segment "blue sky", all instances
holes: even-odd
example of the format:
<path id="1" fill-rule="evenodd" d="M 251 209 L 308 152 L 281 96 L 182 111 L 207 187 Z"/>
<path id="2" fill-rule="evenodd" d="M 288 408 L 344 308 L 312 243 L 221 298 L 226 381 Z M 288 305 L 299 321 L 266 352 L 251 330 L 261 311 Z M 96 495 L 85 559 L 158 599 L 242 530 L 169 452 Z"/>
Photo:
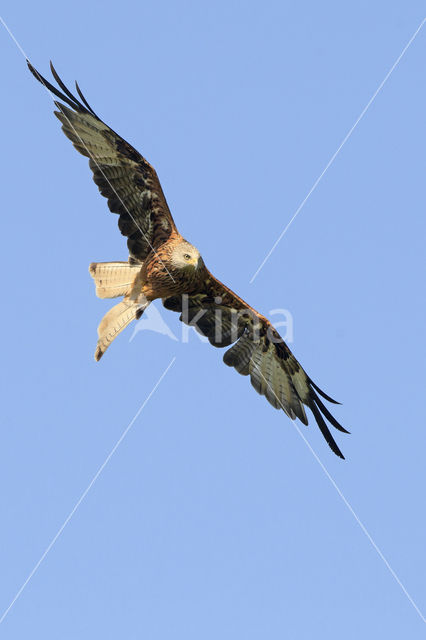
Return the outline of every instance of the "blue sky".
<path id="1" fill-rule="evenodd" d="M 91 261 L 127 259 L 125 242 L 91 178 L 87 164 L 61 133 L 48 95 L 28 73 L 21 53 L 3 28 L 1 40 L 3 67 L 2 217 L 3 331 L 0 561 L 0 610 L 4 612 L 172 359 L 174 363 L 1 625 L 4 638 L 70 638 L 229 639 L 424 637 L 424 623 L 290 420 L 254 392 L 248 381 L 223 365 L 221 351 L 201 343 L 193 332 L 187 344 L 150 331 L 124 332 L 98 365 L 93 361 L 97 324 L 110 303 L 96 299 L 87 268 Z M 422 29 L 255 281 L 249 280 L 421 22 L 425 13 L 422 2 L 216 2 L 26 3 L 25 9 L 5 0 L 1 15 L 33 63 L 46 74 L 50 57 L 68 84 L 77 78 L 94 110 L 155 165 L 180 232 L 200 249 L 210 270 L 262 313 L 285 307 L 294 318 L 293 352 L 319 386 L 344 403 L 334 413 L 353 435 L 336 435 L 347 461 L 335 458 L 312 422 L 302 432 L 423 614 L 425 610 L 424 393 L 425 81 L 426 27 Z M 177 316 L 158 307 L 172 333 L 182 335 Z"/>

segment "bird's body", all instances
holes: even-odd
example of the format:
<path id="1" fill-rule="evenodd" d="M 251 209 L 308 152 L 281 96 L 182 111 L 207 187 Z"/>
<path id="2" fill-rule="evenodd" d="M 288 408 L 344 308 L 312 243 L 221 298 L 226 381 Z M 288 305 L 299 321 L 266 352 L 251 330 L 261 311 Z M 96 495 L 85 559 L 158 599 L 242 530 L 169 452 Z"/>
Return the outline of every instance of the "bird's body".
<path id="1" fill-rule="evenodd" d="M 304 406 L 311 409 L 323 435 L 336 455 L 343 457 L 326 424 L 324 417 L 337 429 L 347 433 L 320 400 L 318 394 L 333 402 L 307 375 L 282 338 L 266 317 L 256 311 L 210 273 L 197 249 L 180 235 L 173 220 L 155 170 L 134 148 L 97 117 L 76 85 L 81 102 L 66 87 L 52 66 L 52 73 L 63 93 L 47 81 L 28 63 L 32 73 L 51 92 L 67 104 L 55 102 L 58 109 L 55 113 L 61 122 L 63 130 L 79 152 L 88 157 L 94 180 L 112 212 L 119 215 L 118 223 L 121 233 L 128 237 L 129 261 L 125 262 L 91 263 L 90 272 L 95 281 L 97 295 L 104 298 L 122 297 L 121 301 L 109 310 L 98 327 L 99 336 L 95 357 L 98 361 L 116 336 L 134 319 L 140 317 L 152 300 L 161 299 L 167 309 L 180 312 L 181 321 L 193 326 L 216 347 L 233 346 L 224 353 L 224 362 L 243 375 L 249 375 L 254 388 L 267 398 L 271 405 L 284 411 L 291 419 L 299 418 L 304 424 L 308 424 Z"/>
<path id="2" fill-rule="evenodd" d="M 141 271 L 141 282 L 143 282 L 143 292 L 151 301 L 160 298 L 167 298 L 174 295 L 183 294 L 191 294 L 199 290 L 206 277 L 207 270 L 197 249 L 180 236 L 177 235 L 156 249 L 151 251 L 144 262 Z"/>

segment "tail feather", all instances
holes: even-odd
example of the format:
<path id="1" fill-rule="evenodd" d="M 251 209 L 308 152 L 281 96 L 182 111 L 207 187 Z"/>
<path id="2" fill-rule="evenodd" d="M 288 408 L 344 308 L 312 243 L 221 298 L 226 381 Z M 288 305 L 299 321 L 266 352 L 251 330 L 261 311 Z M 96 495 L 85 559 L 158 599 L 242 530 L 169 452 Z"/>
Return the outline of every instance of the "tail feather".
<path id="1" fill-rule="evenodd" d="M 91 263 L 89 270 L 96 284 L 96 294 L 101 298 L 112 298 L 124 295 L 124 299 L 109 310 L 100 322 L 98 329 L 98 340 L 94 359 L 98 362 L 106 350 L 121 331 L 125 329 L 132 320 L 140 318 L 149 303 L 141 292 L 138 286 L 134 286 L 136 278 L 141 270 L 141 264 L 131 264 L 126 262 Z"/>
<path id="2" fill-rule="evenodd" d="M 126 299 L 113 307 L 105 314 L 98 327 L 98 340 L 95 355 L 95 360 L 99 361 L 102 356 L 113 341 L 130 323 L 133 320 L 142 315 L 143 311 L 149 303 L 147 302 L 144 304 L 132 302 Z"/>
<path id="3" fill-rule="evenodd" d="M 101 298 L 112 298 L 126 295 L 131 288 L 138 273 L 140 272 L 141 264 L 136 265 L 125 262 L 106 262 L 102 263 L 92 263 L 89 268 L 89 272 L 95 281 L 96 289 L 96 295 Z"/>

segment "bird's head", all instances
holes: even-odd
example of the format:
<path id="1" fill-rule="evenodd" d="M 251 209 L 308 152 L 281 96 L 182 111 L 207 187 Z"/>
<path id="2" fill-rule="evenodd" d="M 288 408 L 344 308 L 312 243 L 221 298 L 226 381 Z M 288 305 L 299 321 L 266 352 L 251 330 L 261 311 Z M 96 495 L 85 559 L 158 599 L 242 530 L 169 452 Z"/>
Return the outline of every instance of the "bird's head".
<path id="1" fill-rule="evenodd" d="M 203 261 L 199 252 L 193 245 L 186 241 L 183 241 L 174 247 L 171 257 L 172 264 L 176 269 L 185 270 L 185 271 L 198 269 L 203 265 Z"/>

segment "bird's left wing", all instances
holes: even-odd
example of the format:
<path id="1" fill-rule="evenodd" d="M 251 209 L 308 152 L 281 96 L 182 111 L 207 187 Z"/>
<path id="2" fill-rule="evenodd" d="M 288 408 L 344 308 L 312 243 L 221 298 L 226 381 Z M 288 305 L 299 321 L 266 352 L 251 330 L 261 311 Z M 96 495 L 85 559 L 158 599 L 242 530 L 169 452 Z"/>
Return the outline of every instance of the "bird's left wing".
<path id="1" fill-rule="evenodd" d="M 258 313 L 222 283 L 209 274 L 205 282 L 204 290 L 192 296 L 177 296 L 164 299 L 163 303 L 166 308 L 181 313 L 180 321 L 195 327 L 197 331 L 206 337 L 213 346 L 220 347 L 233 346 L 225 352 L 223 359 L 226 365 L 233 367 L 242 375 L 250 375 L 251 383 L 258 393 L 265 396 L 274 409 L 282 409 L 293 421 L 297 416 L 306 426 L 308 422 L 305 410 L 305 406 L 311 410 L 322 434 L 332 450 L 337 456 L 344 458 L 327 425 L 325 419 L 340 432 L 349 433 L 337 421 L 320 399 L 319 394 L 332 403 L 339 404 L 327 395 L 310 379 L 285 342 L 267 319 Z"/>
<path id="2" fill-rule="evenodd" d="M 27 61 L 30 70 L 38 81 L 63 102 L 54 102 L 58 109 L 55 114 L 61 122 L 63 131 L 80 153 L 89 158 L 89 165 L 93 173 L 93 178 L 103 196 L 107 198 L 110 211 L 119 214 L 119 226 L 121 233 L 128 238 L 127 244 L 131 257 L 137 261 L 143 261 L 150 251 L 158 247 L 177 231 L 155 170 L 140 153 L 107 125 L 99 119 L 84 97 L 76 82 L 76 89 L 82 101 L 76 98 L 66 87 L 51 64 L 51 71 L 62 92 L 41 76 L 37 70 Z"/>

